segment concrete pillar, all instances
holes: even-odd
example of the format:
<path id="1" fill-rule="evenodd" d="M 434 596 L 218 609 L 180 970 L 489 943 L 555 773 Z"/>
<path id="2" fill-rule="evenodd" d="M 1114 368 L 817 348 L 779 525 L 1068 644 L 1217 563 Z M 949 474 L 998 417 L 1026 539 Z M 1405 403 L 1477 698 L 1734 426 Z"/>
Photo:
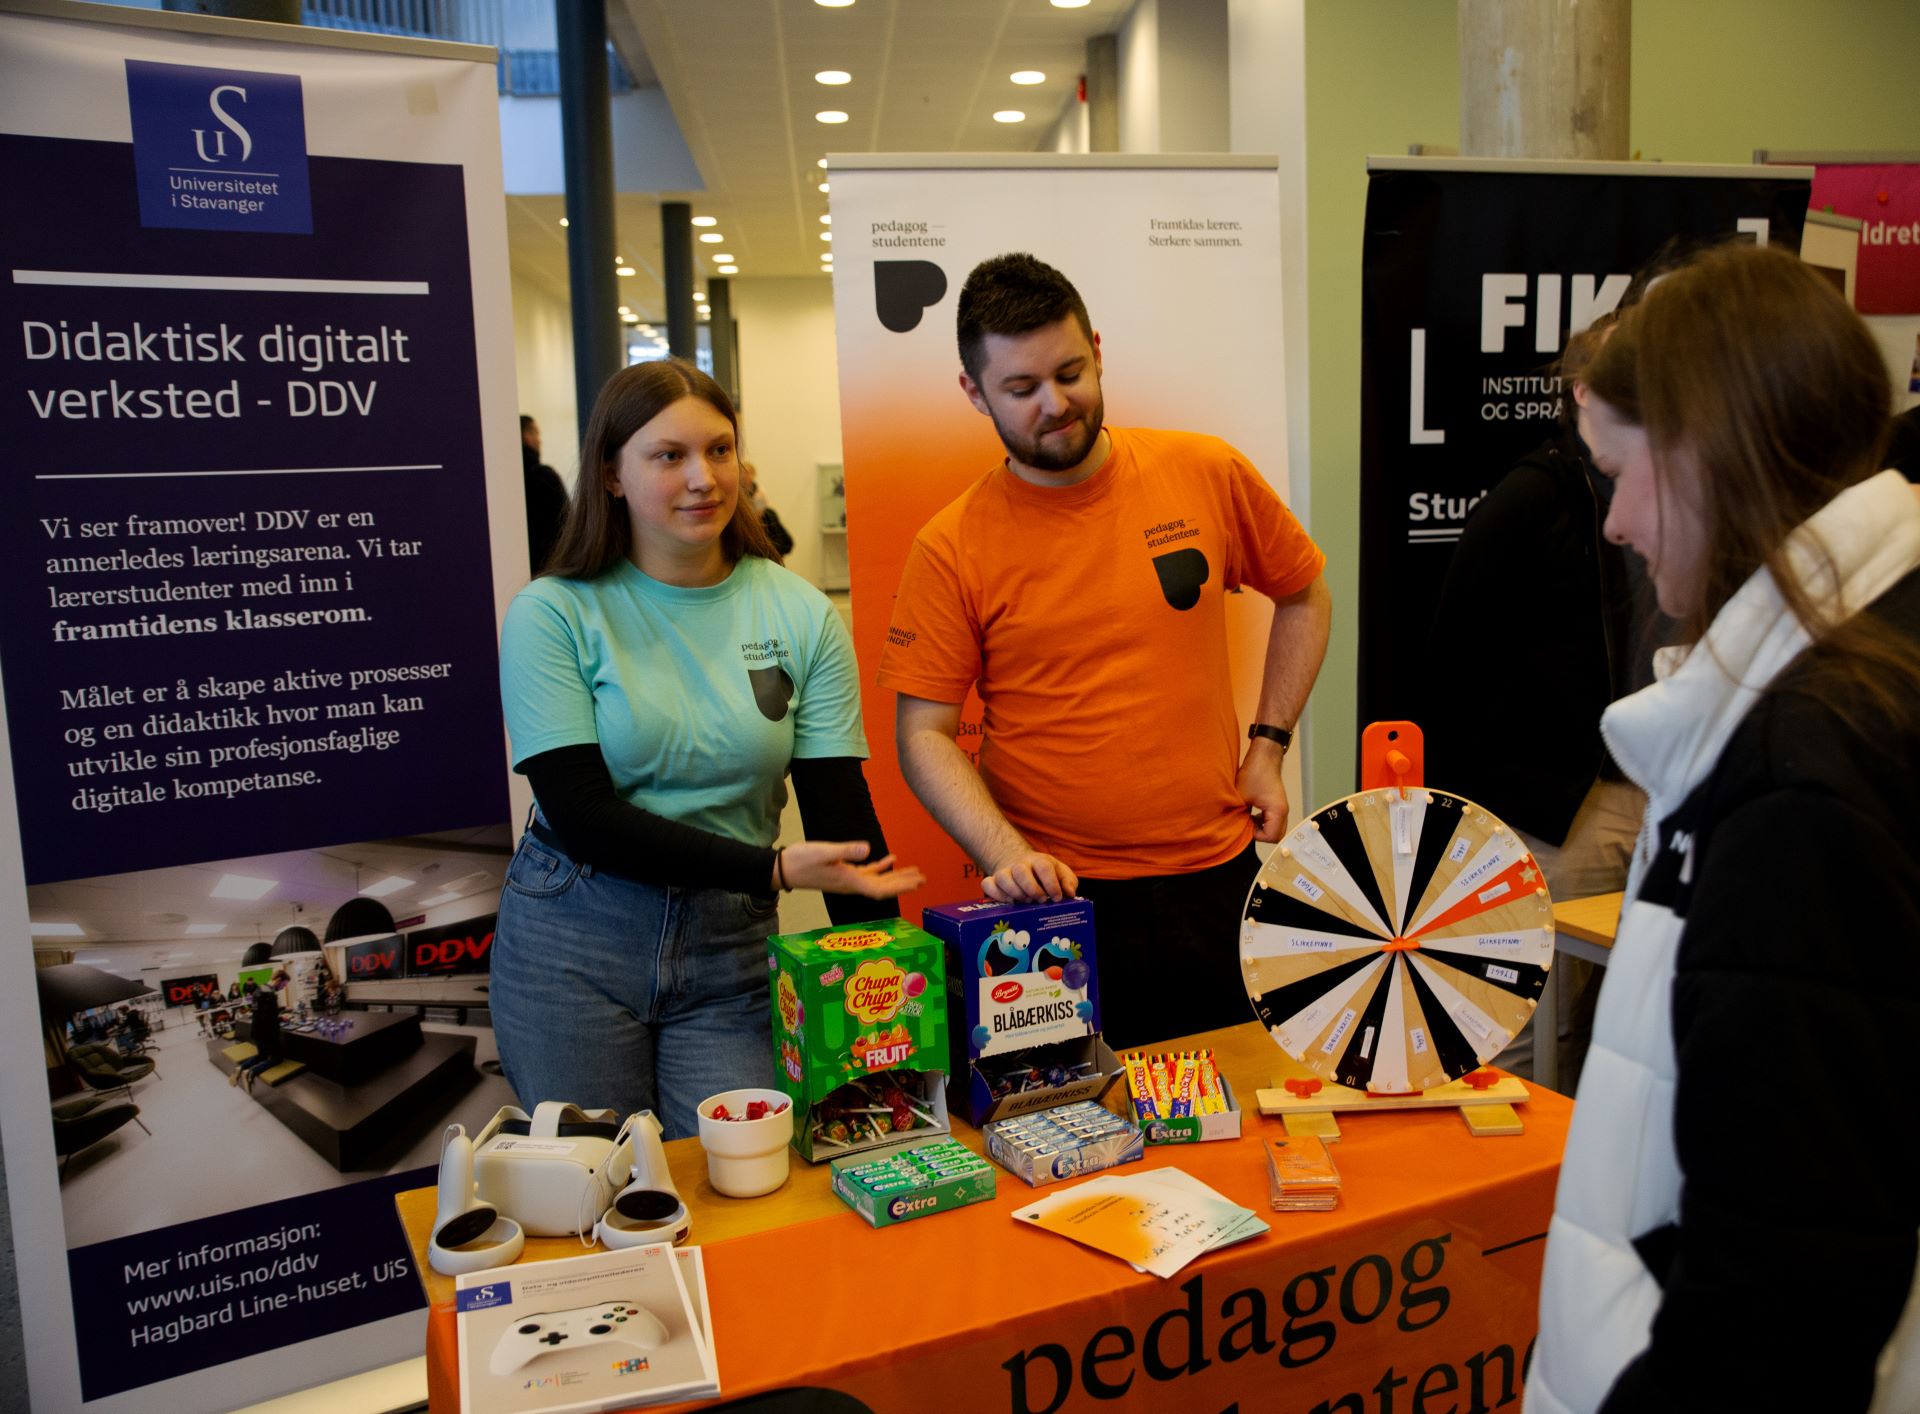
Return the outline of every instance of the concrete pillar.
<path id="1" fill-rule="evenodd" d="M 1460 149 L 1462 156 L 1625 160 L 1631 156 L 1629 124 L 1631 0 L 1457 0 L 1461 104 Z"/>
<path id="2" fill-rule="evenodd" d="M 1090 37 L 1085 43 L 1086 99 L 1089 108 L 1089 152 L 1117 152 L 1119 148 L 1118 84 L 1118 36 L 1107 34 Z"/>
<path id="3" fill-rule="evenodd" d="M 695 307 L 693 296 L 693 246 L 690 203 L 664 201 L 661 206 L 662 277 L 670 355 L 690 361 L 695 360 L 697 345 Z"/>
<path id="4" fill-rule="evenodd" d="M 581 441 L 601 385 L 624 365 L 624 342 L 618 314 L 613 168 L 605 6 L 555 0 L 557 29 L 571 315 L 575 362 L 576 403 Z"/>

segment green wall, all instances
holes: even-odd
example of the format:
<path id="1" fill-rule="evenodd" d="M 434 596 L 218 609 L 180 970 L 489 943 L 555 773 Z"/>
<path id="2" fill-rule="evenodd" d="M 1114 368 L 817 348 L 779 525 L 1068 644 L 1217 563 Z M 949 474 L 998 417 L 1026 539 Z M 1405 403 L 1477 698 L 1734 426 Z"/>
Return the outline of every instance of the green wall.
<path id="1" fill-rule="evenodd" d="M 1360 266 L 1367 155 L 1405 153 L 1412 142 L 1452 147 L 1459 141 L 1456 0 L 1306 0 L 1305 19 L 1312 516 L 1314 533 L 1329 556 L 1328 579 L 1335 598 L 1334 638 L 1313 699 L 1313 801 L 1295 802 L 1295 819 L 1356 787 Z M 1912 93 L 1920 62 L 1920 2 L 1901 0 L 1644 0 L 1633 13 L 1631 141 L 1641 155 L 1676 162 L 1748 162 L 1755 149 L 1920 150 Z"/>

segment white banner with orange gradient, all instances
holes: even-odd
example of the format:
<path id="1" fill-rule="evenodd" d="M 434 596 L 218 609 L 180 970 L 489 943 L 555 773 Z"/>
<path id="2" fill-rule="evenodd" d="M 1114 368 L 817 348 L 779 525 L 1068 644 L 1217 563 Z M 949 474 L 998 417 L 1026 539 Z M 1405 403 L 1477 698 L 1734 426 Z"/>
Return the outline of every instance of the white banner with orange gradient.
<path id="1" fill-rule="evenodd" d="M 894 750 L 894 695 L 872 682 L 900 575 L 914 537 L 926 520 L 1004 457 L 991 424 L 960 391 L 954 315 L 959 289 L 975 263 L 1000 253 L 1025 250 L 1061 270 L 1078 287 L 1100 340 L 1108 424 L 1190 430 L 1223 437 L 1246 454 L 1284 498 L 1287 493 L 1278 177 L 1271 158 L 1035 155 L 835 156 L 830 159 L 835 303 L 854 640 L 860 661 L 873 797 L 892 850 L 929 877 L 908 908 L 979 896 L 979 873 L 921 807 L 901 777 Z M 1240 718 L 1249 722 L 1256 701 L 1270 607 L 1264 597 L 1245 593 L 1228 606 L 1234 689 Z M 980 705 L 971 697 L 962 715 L 960 744 L 973 757 L 979 745 Z M 1303 810 L 1295 746 L 1287 765 L 1287 788 L 1296 814 Z"/>

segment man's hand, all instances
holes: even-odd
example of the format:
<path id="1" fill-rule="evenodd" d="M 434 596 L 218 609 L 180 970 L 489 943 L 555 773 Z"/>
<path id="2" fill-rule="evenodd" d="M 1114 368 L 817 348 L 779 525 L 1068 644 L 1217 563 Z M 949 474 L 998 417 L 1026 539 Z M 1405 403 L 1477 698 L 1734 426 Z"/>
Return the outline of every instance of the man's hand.
<path id="1" fill-rule="evenodd" d="M 862 863 L 871 848 L 866 841 L 836 842 L 804 841 L 784 847 L 779 857 L 773 881 L 777 885 L 782 874 L 788 888 L 857 895 L 873 899 L 890 899 L 924 885 L 924 873 L 916 867 L 894 868 L 891 854 L 871 863 Z"/>
<path id="2" fill-rule="evenodd" d="M 1057 857 L 1023 847 L 1021 851 L 998 865 L 982 882 L 983 893 L 989 898 L 1004 903 L 1054 901 L 1073 896 L 1077 891 L 1078 880 L 1073 870 Z"/>
<path id="3" fill-rule="evenodd" d="M 1265 738 L 1254 738 L 1249 744 L 1238 772 L 1236 783 L 1240 795 L 1253 814 L 1256 841 L 1275 843 L 1286 833 L 1290 810 L 1282 773 L 1284 752 L 1277 743 Z"/>

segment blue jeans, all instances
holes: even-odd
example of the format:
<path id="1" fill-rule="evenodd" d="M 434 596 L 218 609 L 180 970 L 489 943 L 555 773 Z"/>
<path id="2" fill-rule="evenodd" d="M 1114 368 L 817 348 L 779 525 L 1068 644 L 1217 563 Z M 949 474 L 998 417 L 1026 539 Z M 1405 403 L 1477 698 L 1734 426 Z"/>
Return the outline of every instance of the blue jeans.
<path id="1" fill-rule="evenodd" d="M 489 1002 L 503 1069 L 524 1109 L 551 1098 L 627 1115 L 642 1108 L 656 1111 L 669 1139 L 696 1135 L 698 1102 L 728 1088 L 774 1085 L 766 939 L 779 923 L 776 897 L 650 885 L 578 863 L 559 848 L 528 833 L 522 839 L 505 879 L 492 951 Z"/>

